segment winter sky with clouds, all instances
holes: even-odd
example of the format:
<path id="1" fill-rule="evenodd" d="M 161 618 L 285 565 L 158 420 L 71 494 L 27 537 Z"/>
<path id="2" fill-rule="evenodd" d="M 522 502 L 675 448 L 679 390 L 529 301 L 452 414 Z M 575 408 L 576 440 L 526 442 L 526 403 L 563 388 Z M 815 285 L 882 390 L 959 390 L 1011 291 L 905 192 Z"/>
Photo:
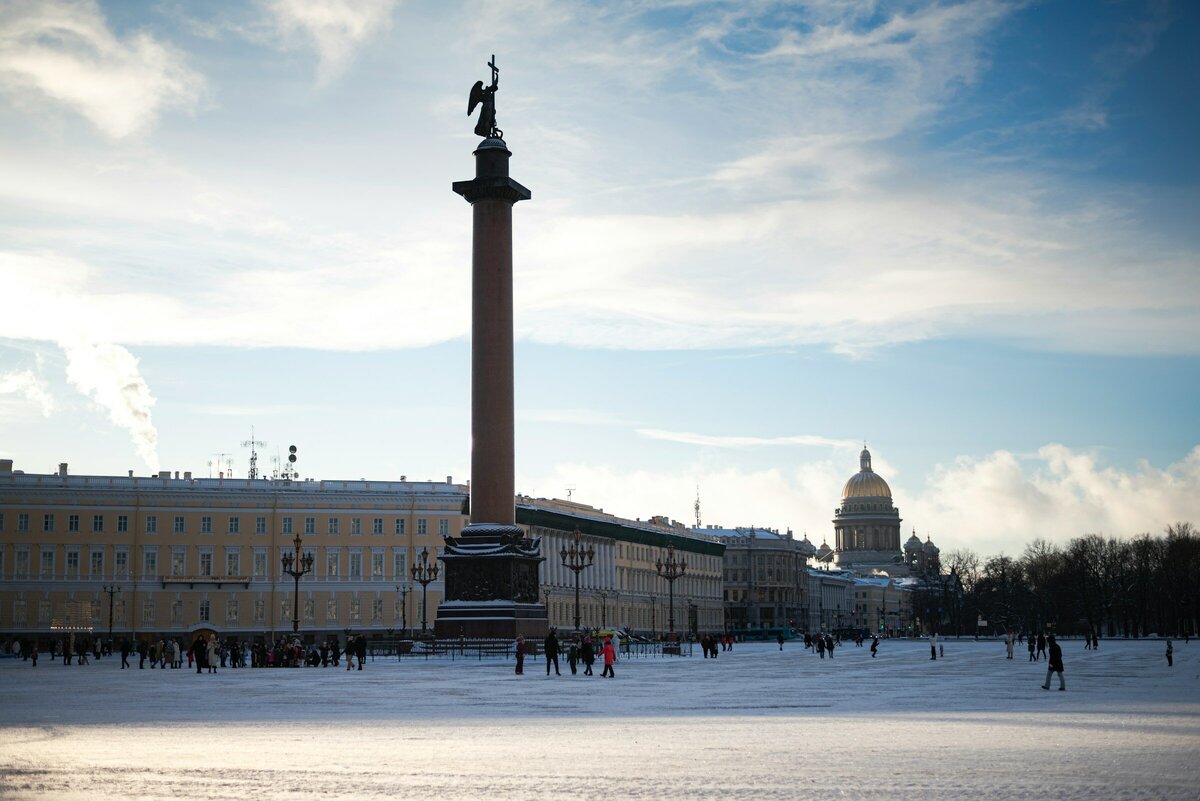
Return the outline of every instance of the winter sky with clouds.
<path id="1" fill-rule="evenodd" d="M 245 475 L 251 425 L 270 456 L 297 444 L 301 474 L 321 478 L 466 478 L 468 452 L 470 210 L 448 185 L 473 173 L 466 95 L 494 52 L 501 72 L 497 120 L 513 153 L 512 174 L 534 193 L 514 210 L 519 492 L 577 499 L 631 518 L 663 513 L 691 523 L 698 486 L 704 523 L 790 528 L 821 541 L 865 439 L 905 521 L 943 546 L 1016 553 L 1034 536 L 1060 540 L 1090 532 L 1127 536 L 1200 517 L 1200 60 L 1200 8 L 1190 2 L 711 2 L 695 1 L 423 3 L 382 0 L 269 0 L 239 3 L 3 2 L 0 8 L 0 452 L 25 471 L 112 474 L 168 469 L 207 474 L 215 454 L 232 454 L 235 475 Z"/>

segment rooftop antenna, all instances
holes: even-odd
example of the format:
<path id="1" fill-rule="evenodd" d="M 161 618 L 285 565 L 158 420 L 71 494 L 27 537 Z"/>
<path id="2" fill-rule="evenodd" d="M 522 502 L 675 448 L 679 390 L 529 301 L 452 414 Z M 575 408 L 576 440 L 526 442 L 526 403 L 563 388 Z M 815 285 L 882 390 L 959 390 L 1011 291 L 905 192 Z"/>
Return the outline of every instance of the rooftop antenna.
<path id="1" fill-rule="evenodd" d="M 572 499 L 573 493 L 577 487 L 574 485 L 569 485 L 566 487 L 567 499 L 569 501 Z"/>
<path id="2" fill-rule="evenodd" d="M 254 427 L 252 426 L 251 439 L 241 442 L 241 448 L 250 447 L 251 451 L 249 473 L 248 477 L 252 480 L 257 479 L 258 475 L 256 447 L 265 447 L 267 443 L 255 439 Z"/>
<path id="3" fill-rule="evenodd" d="M 701 510 L 699 485 L 696 486 L 696 497 L 694 505 L 695 517 L 695 526 L 698 530 L 702 528 L 701 517 Z"/>
<path id="4" fill-rule="evenodd" d="M 222 477 L 227 477 L 232 478 L 232 454 L 228 453 L 215 453 L 213 458 L 209 463 L 209 477 L 212 478 L 212 468 L 214 464 L 219 468 L 225 467 Z"/>

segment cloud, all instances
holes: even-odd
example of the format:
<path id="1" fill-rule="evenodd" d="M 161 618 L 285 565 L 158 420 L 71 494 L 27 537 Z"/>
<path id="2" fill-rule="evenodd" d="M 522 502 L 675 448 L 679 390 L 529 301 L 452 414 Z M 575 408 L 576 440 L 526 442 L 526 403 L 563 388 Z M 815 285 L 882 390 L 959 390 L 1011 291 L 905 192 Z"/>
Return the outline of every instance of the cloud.
<path id="1" fill-rule="evenodd" d="M 138 360 L 126 349 L 118 345 L 77 341 L 62 344 L 67 360 L 67 380 L 81 392 L 91 398 L 96 405 L 107 412 L 112 423 L 128 430 L 136 450 L 151 472 L 158 472 L 157 431 L 152 421 L 151 408 L 155 402 L 148 386 L 138 370 Z"/>
<path id="2" fill-rule="evenodd" d="M 360 46 L 389 27 L 395 0 L 270 0 L 266 5 L 283 40 L 292 45 L 303 41 L 303 46 L 312 47 L 318 55 L 318 85 L 327 85 L 343 74 Z"/>
<path id="3" fill-rule="evenodd" d="M 760 447 L 799 446 L 828 447 L 853 450 L 859 449 L 859 442 L 848 440 L 840 440 L 814 435 L 798 435 L 766 438 L 745 436 L 721 436 L 684 432 L 676 432 L 654 429 L 638 429 L 637 434 L 645 438 L 718 448 L 741 449 Z"/>
<path id="4" fill-rule="evenodd" d="M 1090 533 L 1129 537 L 1145 532 L 1161 532 L 1167 524 L 1182 520 L 1200 521 L 1200 445 L 1179 462 L 1161 468 L 1142 462 L 1129 471 L 1103 465 L 1093 453 L 1050 443 L 1025 458 L 1002 450 L 980 456 L 963 456 L 918 481 L 901 484 L 896 471 L 875 453 L 874 468 L 890 483 L 906 532 L 913 528 L 945 550 L 968 546 L 985 554 L 1017 552 L 1035 537 L 1059 543 Z M 750 470 L 731 465 L 711 465 L 700 462 L 677 469 L 658 471 L 574 462 L 556 464 L 537 474 L 518 474 L 518 490 L 531 495 L 556 496 L 568 485 L 575 487 L 574 499 L 620 516 L 645 519 L 658 513 L 694 524 L 693 502 L 699 485 L 703 523 L 729 527 L 751 525 L 808 534 L 813 543 L 833 539 L 832 512 L 840 502 L 843 484 L 855 471 L 841 459 L 803 462 L 788 468 Z"/>
<path id="5" fill-rule="evenodd" d="M 33 107 L 30 97 L 48 98 L 79 113 L 107 135 L 119 139 L 150 128 L 165 108 L 191 109 L 204 91 L 204 79 L 187 66 L 181 53 L 142 30 L 121 39 L 110 30 L 97 4 L 89 0 L 69 2 L 33 2 L 18 0 L 0 8 L 0 90 Z"/>
<path id="6" fill-rule="evenodd" d="M 40 376 L 31 370 L 0 372 L 0 396 L 7 395 L 16 395 L 22 397 L 25 401 L 38 407 L 43 417 L 48 417 L 55 411 L 55 402 L 47 382 Z"/>

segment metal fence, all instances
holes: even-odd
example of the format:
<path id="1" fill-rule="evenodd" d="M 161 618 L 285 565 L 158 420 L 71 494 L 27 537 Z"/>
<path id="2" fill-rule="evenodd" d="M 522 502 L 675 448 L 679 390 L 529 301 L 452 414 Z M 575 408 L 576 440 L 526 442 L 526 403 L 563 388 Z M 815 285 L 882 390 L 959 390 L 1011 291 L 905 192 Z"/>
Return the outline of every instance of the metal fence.
<path id="1" fill-rule="evenodd" d="M 515 658 L 515 642 L 511 640 L 458 639 L 440 640 L 397 640 L 372 640 L 367 643 L 368 656 L 371 661 L 393 659 L 400 661 L 411 659 L 438 659 L 482 661 L 486 659 L 493 660 L 510 660 Z M 692 642 L 635 642 L 626 640 L 621 642 L 618 650 L 620 658 L 655 658 L 667 656 L 692 656 Z M 530 639 L 525 642 L 525 653 L 528 658 L 542 655 L 544 645 L 541 639 Z M 565 641 L 561 643 L 560 658 L 565 658 L 570 643 Z M 599 659 L 599 646 L 596 654 Z"/>

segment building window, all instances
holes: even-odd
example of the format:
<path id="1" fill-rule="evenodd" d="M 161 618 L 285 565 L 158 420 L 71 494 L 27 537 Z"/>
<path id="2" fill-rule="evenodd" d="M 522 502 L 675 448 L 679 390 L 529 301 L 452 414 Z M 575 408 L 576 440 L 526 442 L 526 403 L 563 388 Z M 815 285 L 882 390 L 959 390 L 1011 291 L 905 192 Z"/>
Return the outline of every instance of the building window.
<path id="1" fill-rule="evenodd" d="M 267 559 L 268 553 L 264 550 L 255 550 L 253 554 L 253 576 L 256 578 L 266 578 L 267 574 Z"/>
<path id="2" fill-rule="evenodd" d="M 40 566 L 39 577 L 45 579 L 53 579 L 54 575 L 54 567 L 55 555 L 53 547 L 42 549 L 40 553 L 41 559 Z"/>
<path id="3" fill-rule="evenodd" d="M 285 623 L 291 620 L 291 602 L 286 598 L 282 598 L 280 604 L 280 622 Z"/>
<path id="4" fill-rule="evenodd" d="M 68 518 L 68 532 L 80 532 L 80 515 L 76 514 L 70 514 Z"/>
<path id="5" fill-rule="evenodd" d="M 407 554 L 405 550 L 399 549 L 394 551 L 394 580 L 399 581 L 408 578 L 407 563 Z"/>
<path id="6" fill-rule="evenodd" d="M 177 547 L 172 549 L 171 558 L 171 570 L 170 575 L 174 577 L 181 577 L 185 575 L 185 567 L 186 553 L 184 547 Z"/>
<path id="7" fill-rule="evenodd" d="M 209 577 L 213 575 L 213 555 L 211 550 L 200 550 L 199 555 L 199 575 Z"/>
<path id="8" fill-rule="evenodd" d="M 157 533 L 157 515 L 147 515 L 145 519 L 145 533 Z"/>
<path id="9" fill-rule="evenodd" d="M 128 551 L 124 550 L 117 550 L 114 555 L 114 575 L 117 577 L 128 577 Z"/>
<path id="10" fill-rule="evenodd" d="M 200 532 L 203 534 L 212 534 L 212 516 L 202 516 L 201 521 Z"/>
<path id="11" fill-rule="evenodd" d="M 68 578 L 78 578 L 80 567 L 80 555 L 78 549 L 72 549 L 67 551 L 66 556 L 66 572 Z"/>
<path id="12" fill-rule="evenodd" d="M 17 530 L 20 532 L 25 532 L 29 531 L 29 515 L 26 513 L 18 513 L 18 517 Z"/>
<path id="13" fill-rule="evenodd" d="M 423 536 L 427 535 L 427 520 L 424 518 L 418 518 L 417 521 L 417 536 Z"/>
<path id="14" fill-rule="evenodd" d="M 380 580 L 384 579 L 384 554 L 380 551 L 371 553 L 371 579 Z"/>
<path id="15" fill-rule="evenodd" d="M 293 534 L 293 518 L 290 516 L 286 516 L 282 518 L 282 533 L 286 535 Z"/>
<path id="16" fill-rule="evenodd" d="M 355 517 L 351 519 L 351 528 L 350 535 L 361 535 L 362 533 L 361 518 Z"/>
<path id="17" fill-rule="evenodd" d="M 48 600 L 40 600 L 38 604 L 38 624 L 45 625 L 52 623 L 52 615 L 51 602 Z"/>
<path id="18" fill-rule="evenodd" d="M 372 535 L 382 535 L 384 532 L 384 518 L 374 518 L 372 524 Z"/>
<path id="19" fill-rule="evenodd" d="M 383 600 L 378 598 L 373 600 L 372 607 L 372 623 L 381 623 L 383 619 Z"/>
<path id="20" fill-rule="evenodd" d="M 262 534 L 266 534 L 267 530 L 267 518 L 264 516 L 257 516 L 255 524 L 255 533 L 260 535 Z"/>
<path id="21" fill-rule="evenodd" d="M 126 605 L 124 600 L 115 600 L 113 609 L 114 621 L 118 624 L 125 624 Z"/>
<path id="22" fill-rule="evenodd" d="M 326 618 L 327 622 L 334 623 L 338 621 L 337 602 L 336 598 L 328 598 L 326 606 Z"/>
<path id="23" fill-rule="evenodd" d="M 327 578 L 337 578 L 339 570 L 339 555 L 337 551 L 332 549 L 327 549 L 326 553 L 327 569 Z"/>
<path id="24" fill-rule="evenodd" d="M 236 624 L 239 619 L 239 603 L 237 598 L 229 598 L 226 602 L 226 609 L 225 622 L 228 624 Z"/>
<path id="25" fill-rule="evenodd" d="M 261 624 L 265 623 L 265 602 L 261 599 L 255 599 L 253 603 L 253 622 L 257 624 Z"/>
<path id="26" fill-rule="evenodd" d="M 439 521 L 439 535 L 444 536 L 448 536 L 449 532 L 449 520 L 446 518 L 441 518 Z"/>
<path id="27" fill-rule="evenodd" d="M 153 626 L 155 619 L 155 601 L 147 600 L 142 603 L 142 626 Z"/>
<path id="28" fill-rule="evenodd" d="M 18 549 L 15 553 L 15 565 L 14 578 L 28 578 L 29 572 L 29 551 L 26 549 Z"/>
<path id="29" fill-rule="evenodd" d="M 14 625 L 23 626 L 26 624 L 26 602 L 21 599 L 13 601 L 13 621 Z"/>
<path id="30" fill-rule="evenodd" d="M 211 605 L 209 600 L 205 599 L 200 602 L 199 607 L 199 622 L 209 623 L 211 619 Z"/>
<path id="31" fill-rule="evenodd" d="M 395 521 L 395 535 L 404 535 L 406 531 L 406 522 L 404 518 L 397 518 Z"/>
<path id="32" fill-rule="evenodd" d="M 90 549 L 90 576 L 95 577 L 103 577 L 104 573 L 103 569 L 104 557 L 103 550 L 93 549 Z"/>
<path id="33" fill-rule="evenodd" d="M 240 517 L 236 516 L 231 516 L 228 521 L 228 534 L 236 534 L 240 533 Z"/>
<path id="34" fill-rule="evenodd" d="M 304 599 L 302 606 L 303 614 L 303 618 L 305 622 L 310 623 L 314 622 L 315 608 L 315 601 L 310 597 Z"/>
<path id="35" fill-rule="evenodd" d="M 54 513 L 47 513 L 43 515 L 43 532 L 54 532 Z"/>
<path id="36" fill-rule="evenodd" d="M 183 618 L 183 604 L 182 600 L 177 599 L 172 602 L 170 610 L 170 623 L 177 626 L 182 624 Z"/>
<path id="37" fill-rule="evenodd" d="M 226 550 L 226 576 L 234 577 L 241 575 L 240 568 L 240 550 Z"/>
<path id="38" fill-rule="evenodd" d="M 310 535 L 315 534 L 315 517 L 306 517 L 304 523 L 304 535 Z"/>
<path id="39" fill-rule="evenodd" d="M 153 548 L 146 548 L 143 553 L 143 577 L 152 578 L 158 574 L 157 565 L 157 551 Z"/>
<path id="40" fill-rule="evenodd" d="M 350 622 L 361 623 L 361 603 L 359 599 L 355 597 L 350 599 Z"/>
<path id="41" fill-rule="evenodd" d="M 182 516 L 175 516 L 173 522 L 173 533 L 180 534 L 185 533 L 185 518 Z"/>
<path id="42" fill-rule="evenodd" d="M 121 514 L 123 515 L 118 515 L 117 522 L 117 531 L 120 533 L 128 532 L 129 528 L 129 520 L 128 515 Z M 94 531 L 103 531 L 102 519 L 100 519 L 100 525 L 97 529 L 94 518 Z"/>
<path id="43" fill-rule="evenodd" d="M 349 556 L 349 577 L 352 579 L 362 579 L 362 552 L 352 551 Z"/>
<path id="44" fill-rule="evenodd" d="M 337 518 L 330 518 L 327 522 L 327 530 L 329 535 L 338 535 L 340 532 L 340 520 Z"/>

